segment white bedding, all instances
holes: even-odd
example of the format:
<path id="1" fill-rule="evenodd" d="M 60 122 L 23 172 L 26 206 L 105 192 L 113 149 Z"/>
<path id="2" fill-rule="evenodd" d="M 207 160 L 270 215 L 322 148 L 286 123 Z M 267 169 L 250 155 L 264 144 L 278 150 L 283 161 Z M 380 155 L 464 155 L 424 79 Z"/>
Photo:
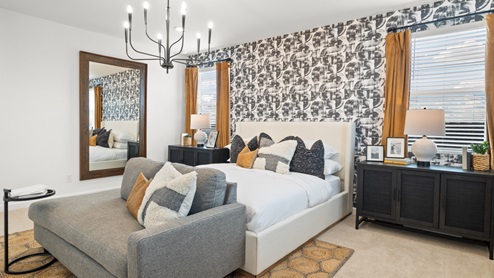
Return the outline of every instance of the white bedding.
<path id="1" fill-rule="evenodd" d="M 225 164 L 211 164 L 201 166 L 217 169 L 225 173 L 227 181 L 237 182 L 237 201 L 242 204 L 246 205 L 247 215 L 247 230 L 258 232 L 280 221 L 309 207 L 315 206 L 326 201 L 339 192 L 333 192 L 336 183 L 339 191 L 340 179 L 335 175 L 325 181 L 317 177 L 304 174 L 291 172 L 287 174 L 280 174 L 266 170 L 252 169 L 246 169 L 233 164 L 227 163 Z"/>
<path id="2" fill-rule="evenodd" d="M 122 149 L 106 148 L 99 146 L 90 146 L 89 149 L 89 154 L 90 162 L 104 161 L 115 160 L 126 160 L 127 158 L 127 151 L 126 149 Z"/>

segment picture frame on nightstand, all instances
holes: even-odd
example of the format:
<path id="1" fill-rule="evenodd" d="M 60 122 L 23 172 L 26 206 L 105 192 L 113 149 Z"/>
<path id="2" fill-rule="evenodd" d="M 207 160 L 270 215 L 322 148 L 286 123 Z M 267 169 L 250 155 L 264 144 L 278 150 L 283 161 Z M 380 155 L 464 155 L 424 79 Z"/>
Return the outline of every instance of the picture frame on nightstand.
<path id="1" fill-rule="evenodd" d="M 219 132 L 216 130 L 211 130 L 209 134 L 208 139 L 206 145 L 207 148 L 215 148 Z"/>
<path id="2" fill-rule="evenodd" d="M 370 145 L 366 146 L 366 161 L 384 162 L 384 146 L 382 145 Z"/>
<path id="3" fill-rule="evenodd" d="M 388 137 L 386 140 L 386 157 L 391 158 L 405 158 L 406 156 L 407 149 L 405 145 L 406 141 L 404 137 Z"/>

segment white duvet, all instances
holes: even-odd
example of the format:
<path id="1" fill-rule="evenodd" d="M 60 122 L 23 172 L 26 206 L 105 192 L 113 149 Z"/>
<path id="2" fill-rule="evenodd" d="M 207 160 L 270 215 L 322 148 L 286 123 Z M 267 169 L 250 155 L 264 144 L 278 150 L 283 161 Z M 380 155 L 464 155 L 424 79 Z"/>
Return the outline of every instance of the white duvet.
<path id="1" fill-rule="evenodd" d="M 225 173 L 227 181 L 237 182 L 237 201 L 245 205 L 247 210 L 247 229 L 254 232 L 258 232 L 280 221 L 309 207 L 315 206 L 328 200 L 333 194 L 333 187 L 328 180 L 323 180 L 317 177 L 309 175 L 291 172 L 284 174 L 280 174 L 265 170 L 242 168 L 232 163 L 233 164 L 210 164 L 201 166 L 217 169 Z M 339 183 L 339 178 L 335 177 L 337 185 Z"/>
<path id="2" fill-rule="evenodd" d="M 126 149 L 122 149 L 106 148 L 99 146 L 90 146 L 89 148 L 89 152 L 90 162 L 104 161 L 115 160 L 126 160 L 127 158 L 127 151 Z"/>

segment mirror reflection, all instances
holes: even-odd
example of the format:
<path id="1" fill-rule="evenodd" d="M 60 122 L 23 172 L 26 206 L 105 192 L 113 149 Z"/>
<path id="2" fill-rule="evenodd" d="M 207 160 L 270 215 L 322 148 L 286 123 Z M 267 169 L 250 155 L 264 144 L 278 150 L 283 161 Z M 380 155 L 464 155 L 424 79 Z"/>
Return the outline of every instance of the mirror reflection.
<path id="1" fill-rule="evenodd" d="M 127 160 L 136 156 L 146 156 L 146 90 L 147 64 L 124 60 L 80 51 L 80 180 L 104 177 L 122 174 Z"/>
<path id="2" fill-rule="evenodd" d="M 106 169 L 124 167 L 128 157 L 128 142 L 137 142 L 139 137 L 139 120 L 140 70 L 92 62 L 89 65 L 89 132 L 90 136 L 89 143 L 89 171 Z"/>

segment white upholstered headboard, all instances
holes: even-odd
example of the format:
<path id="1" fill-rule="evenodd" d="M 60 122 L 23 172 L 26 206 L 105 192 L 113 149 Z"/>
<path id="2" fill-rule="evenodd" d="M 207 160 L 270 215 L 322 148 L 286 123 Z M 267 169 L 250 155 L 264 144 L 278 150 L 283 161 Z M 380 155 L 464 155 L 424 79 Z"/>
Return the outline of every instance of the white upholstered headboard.
<path id="1" fill-rule="evenodd" d="M 139 121 L 101 121 L 101 126 L 106 128 L 107 130 L 110 129 L 114 130 L 128 133 L 132 135 L 137 139 L 138 137 Z"/>
<path id="2" fill-rule="evenodd" d="M 264 132 L 271 136 L 275 141 L 279 141 L 285 137 L 291 135 L 298 136 L 304 140 L 316 140 L 320 139 L 325 143 L 329 144 L 338 151 L 338 155 L 330 158 L 337 161 L 343 165 L 343 169 L 338 174 L 343 181 L 344 187 L 344 191 L 347 191 L 351 197 L 353 190 L 355 139 L 355 127 L 354 123 L 344 122 L 238 122 L 236 125 L 236 133 L 245 139 L 257 136 L 262 132 Z"/>

